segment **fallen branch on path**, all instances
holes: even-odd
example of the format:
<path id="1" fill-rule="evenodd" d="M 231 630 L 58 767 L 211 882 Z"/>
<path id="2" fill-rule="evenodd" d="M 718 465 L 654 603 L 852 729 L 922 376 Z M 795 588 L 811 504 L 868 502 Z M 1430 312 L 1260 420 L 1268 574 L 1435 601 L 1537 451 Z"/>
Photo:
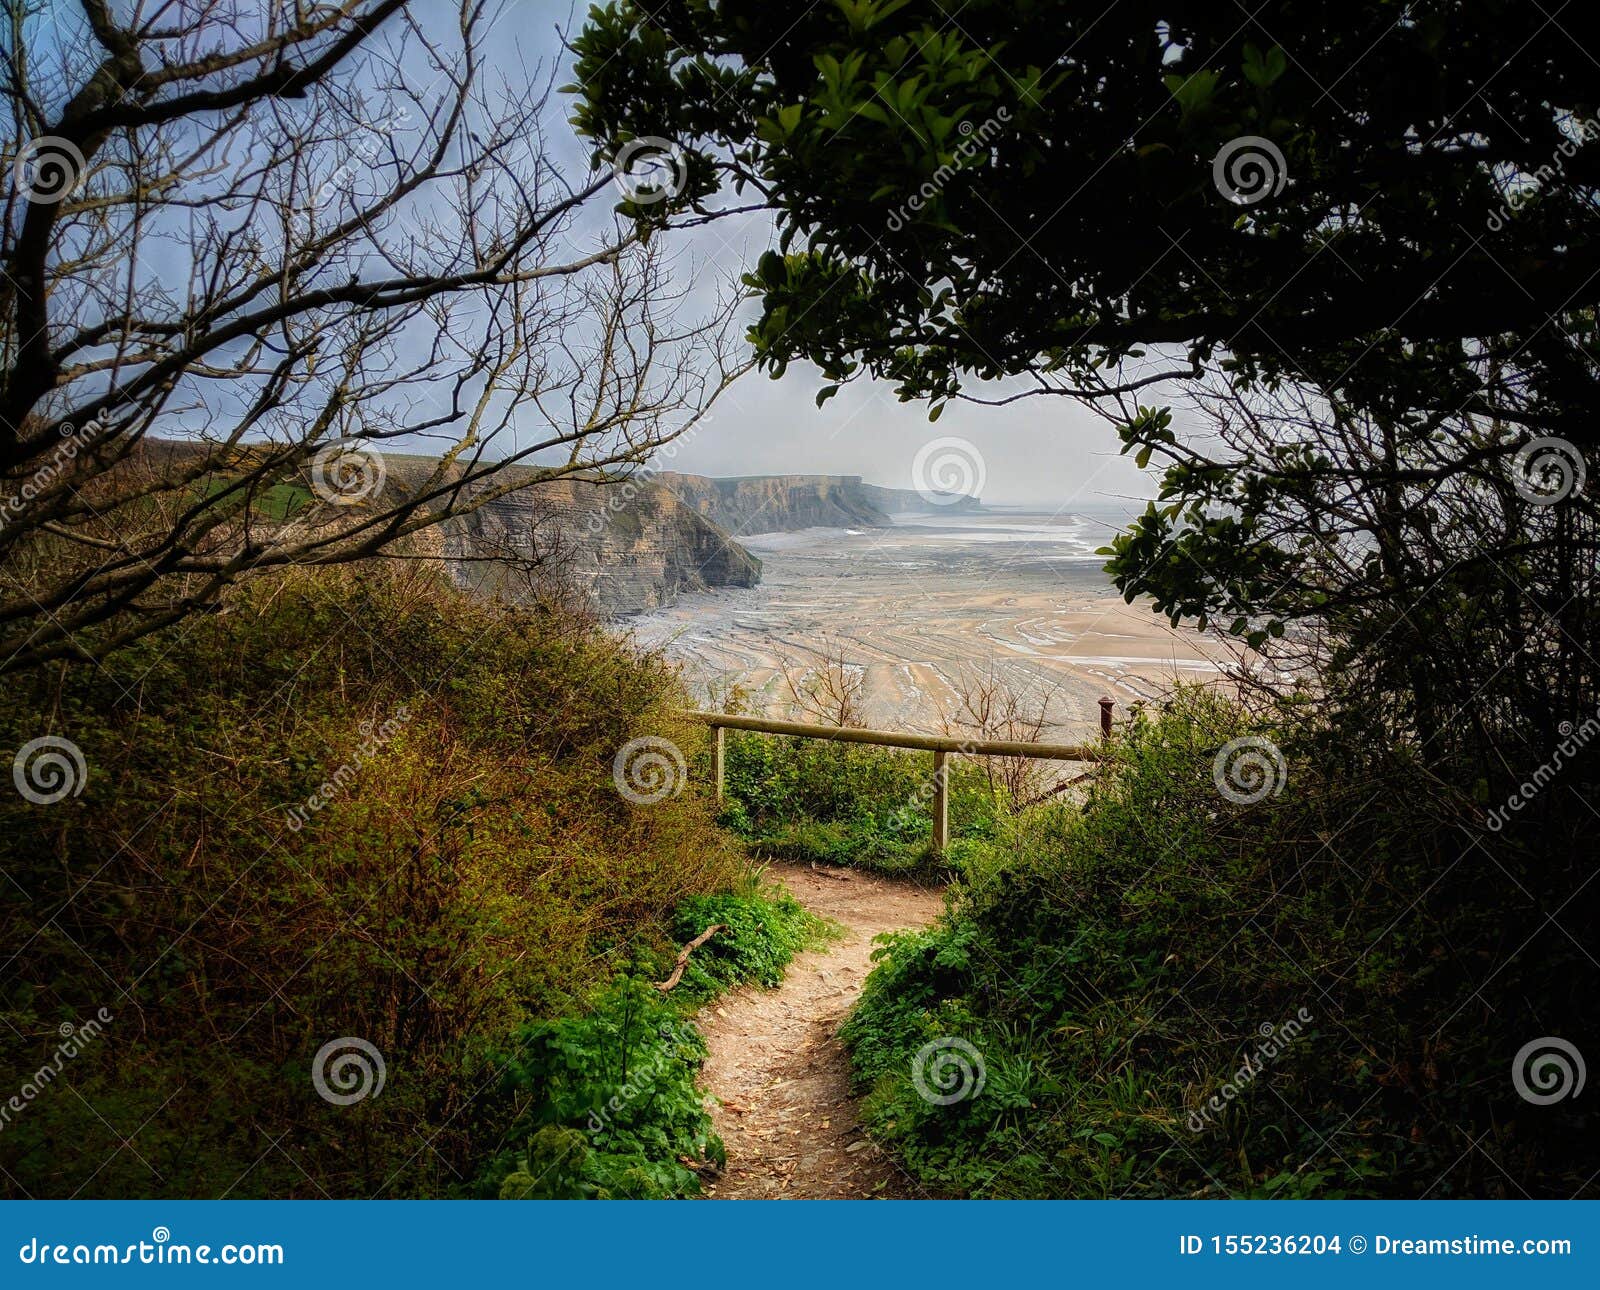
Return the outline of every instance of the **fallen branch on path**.
<path id="1" fill-rule="evenodd" d="M 726 924 L 712 924 L 702 933 L 686 945 L 676 958 L 672 972 L 666 980 L 655 984 L 655 988 L 664 993 L 673 989 L 680 981 L 693 951 L 703 945 L 717 933 L 726 930 Z"/>

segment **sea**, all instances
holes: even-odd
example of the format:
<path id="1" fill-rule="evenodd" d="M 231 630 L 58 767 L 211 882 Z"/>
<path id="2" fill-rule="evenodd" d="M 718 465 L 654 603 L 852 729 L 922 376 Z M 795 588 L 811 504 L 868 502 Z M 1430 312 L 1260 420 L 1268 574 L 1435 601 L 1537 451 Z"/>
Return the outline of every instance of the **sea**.
<path id="1" fill-rule="evenodd" d="M 1143 503 L 1059 511 L 986 505 L 981 511 L 900 515 L 886 528 L 818 528 L 737 537 L 764 565 L 759 586 L 685 594 L 671 606 L 623 620 L 618 629 L 677 664 L 698 702 L 719 704 L 736 690 L 745 708 L 775 716 L 803 716 L 793 697 L 822 675 L 851 675 L 863 722 L 874 727 L 928 733 L 963 728 L 968 695 L 999 683 L 1025 713 L 1042 712 L 1046 738 L 1079 739 L 1098 728 L 1100 698 L 1111 697 L 1123 716 L 1133 703 L 1157 701 L 1181 682 L 1217 680 L 1233 657 L 1225 641 L 1168 623 L 1145 601 L 1127 603 L 1105 575 L 1102 549 Z"/>

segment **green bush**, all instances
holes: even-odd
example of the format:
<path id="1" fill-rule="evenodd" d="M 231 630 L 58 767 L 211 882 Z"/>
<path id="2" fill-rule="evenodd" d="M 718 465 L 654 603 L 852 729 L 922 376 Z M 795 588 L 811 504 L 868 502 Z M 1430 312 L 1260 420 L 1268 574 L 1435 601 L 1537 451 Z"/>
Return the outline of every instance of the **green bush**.
<path id="1" fill-rule="evenodd" d="M 687 944 L 716 923 L 723 928 L 692 953 L 679 984 L 667 994 L 637 976 L 620 977 L 581 1015 L 525 1025 L 509 1052 L 499 1057 L 508 1090 L 525 1104 L 506 1136 L 508 1144 L 486 1171 L 479 1192 L 511 1199 L 648 1199 L 699 1195 L 699 1176 L 683 1160 L 724 1163 L 722 1143 L 713 1132 L 694 1078 L 705 1055 L 703 1039 L 684 1015 L 697 1004 L 741 983 L 776 986 L 795 953 L 826 938 L 830 929 L 779 887 L 765 891 L 693 897 L 683 903 L 673 921 L 674 936 Z M 665 969 L 665 962 L 656 962 L 651 974 Z"/>
<path id="2" fill-rule="evenodd" d="M 680 907 L 674 922 L 674 936 L 687 943 L 717 923 L 725 927 L 692 954 L 679 988 L 688 999 L 706 999 L 732 986 L 752 981 L 768 987 L 777 987 L 793 954 L 826 940 L 832 929 L 800 904 L 785 889 L 775 887 L 759 899 L 726 893 L 689 898 Z"/>
<path id="3" fill-rule="evenodd" d="M 996 797 L 981 766 L 956 757 L 949 762 L 951 846 L 946 857 L 932 857 L 932 754 L 895 749 L 730 731 L 726 734 L 726 805 L 719 820 L 765 854 L 796 861 L 851 865 L 898 873 L 955 866 L 977 844 L 995 837 L 1006 807 Z"/>
<path id="4" fill-rule="evenodd" d="M 110 657 L 12 679 L 0 699 L 0 745 L 11 751 L 45 733 L 71 738 L 89 769 L 82 793 L 45 806 L 0 794 L 1 929 L 12 960 L 0 993 L 0 1057 L 8 1071 L 36 1071 L 52 1062 L 61 1032 L 106 1008 L 114 1019 L 64 1067 L 61 1082 L 0 1125 L 0 1193 L 113 1197 L 442 1195 L 476 1174 L 514 1116 L 514 1100 L 496 1077 L 493 1057 L 528 1020 L 566 1015 L 642 950 L 668 950 L 674 913 L 686 898 L 730 889 L 744 856 L 695 792 L 642 808 L 621 799 L 611 773 L 616 749 L 642 731 L 669 736 L 693 756 L 705 734 L 665 715 L 683 702 L 670 672 L 566 613 L 475 602 L 420 572 L 306 571 L 250 585 L 222 607 Z M 328 1041 L 353 1036 L 375 1046 L 386 1065 L 382 1091 L 353 1105 L 330 1105 L 312 1087 L 314 1058 Z"/>
<path id="5" fill-rule="evenodd" d="M 724 1163 L 723 1147 L 702 1104 L 694 1079 L 706 1052 L 699 1033 L 653 985 L 637 977 L 622 977 L 597 998 L 592 1009 L 580 1016 L 530 1024 L 522 1029 L 510 1051 L 500 1057 L 508 1090 L 524 1096 L 528 1107 L 511 1127 L 510 1140 L 523 1145 L 501 1153 L 486 1172 L 480 1192 L 508 1199 L 657 1199 L 698 1194 L 698 1178 L 682 1159 Z"/>
<path id="6" fill-rule="evenodd" d="M 1592 1173 L 1581 1101 L 1532 1108 L 1515 1094 L 1512 1057 L 1531 1037 L 1595 1033 L 1580 946 L 1548 931 L 1548 912 L 1576 886 L 1475 827 L 1475 810 L 1398 755 L 1363 771 L 1318 755 L 1316 730 L 1270 732 L 1287 752 L 1287 781 L 1280 794 L 1242 805 L 1220 795 L 1212 773 L 1219 748 L 1248 731 L 1237 711 L 1203 694 L 1186 694 L 1160 719 L 1135 723 L 1081 813 L 1030 814 L 967 867 L 953 912 L 931 930 L 890 937 L 845 1030 L 871 1129 L 931 1191 L 971 1196 L 1348 1196 L 1574 1195 Z M 984 1072 L 981 1092 L 947 1102 L 922 1096 L 914 1075 L 938 1075 L 937 1055 L 970 1044 Z"/>

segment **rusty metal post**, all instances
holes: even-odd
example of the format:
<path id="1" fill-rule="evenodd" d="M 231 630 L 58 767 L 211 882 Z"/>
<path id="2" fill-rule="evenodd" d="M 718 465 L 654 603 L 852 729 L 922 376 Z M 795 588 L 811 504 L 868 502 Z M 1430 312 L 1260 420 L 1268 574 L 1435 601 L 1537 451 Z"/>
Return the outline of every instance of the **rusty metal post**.
<path id="1" fill-rule="evenodd" d="M 712 726 L 713 746 L 713 768 L 715 787 L 715 798 L 718 809 L 722 808 L 725 791 L 725 742 L 726 728 L 720 725 Z"/>
<path id="2" fill-rule="evenodd" d="M 934 794 L 932 807 L 933 819 L 933 847 L 936 854 L 942 855 L 947 850 L 949 839 L 947 753 L 941 750 L 934 752 Z"/>
<path id="3" fill-rule="evenodd" d="M 1101 735 L 1103 739 L 1109 739 L 1112 734 L 1114 699 L 1110 697 L 1103 697 L 1098 700 L 1101 711 L 1100 716 Z"/>

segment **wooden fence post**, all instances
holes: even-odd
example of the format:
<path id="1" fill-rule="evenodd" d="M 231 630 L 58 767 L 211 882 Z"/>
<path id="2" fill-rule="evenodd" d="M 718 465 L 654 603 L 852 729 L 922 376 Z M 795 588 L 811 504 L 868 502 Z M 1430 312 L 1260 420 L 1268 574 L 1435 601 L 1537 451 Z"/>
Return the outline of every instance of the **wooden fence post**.
<path id="1" fill-rule="evenodd" d="M 966 739 L 867 729 L 823 726 L 719 712 L 686 711 L 680 715 L 701 722 L 711 730 L 715 797 L 719 810 L 726 800 L 726 732 L 730 729 L 776 735 L 930 751 L 934 752 L 933 847 L 941 854 L 949 847 L 949 756 L 954 753 L 966 756 L 998 756 L 1095 763 L 1103 759 L 1105 750 L 1089 745 L 1065 745 L 1038 743 L 1030 740 L 1000 740 Z M 1110 737 L 1113 699 L 1102 700 L 1102 741 Z"/>
<path id="2" fill-rule="evenodd" d="M 949 837 L 947 753 L 942 750 L 935 750 L 934 756 L 933 839 L 933 846 L 935 853 L 942 855 L 948 847 Z"/>

